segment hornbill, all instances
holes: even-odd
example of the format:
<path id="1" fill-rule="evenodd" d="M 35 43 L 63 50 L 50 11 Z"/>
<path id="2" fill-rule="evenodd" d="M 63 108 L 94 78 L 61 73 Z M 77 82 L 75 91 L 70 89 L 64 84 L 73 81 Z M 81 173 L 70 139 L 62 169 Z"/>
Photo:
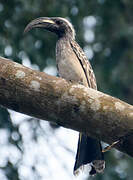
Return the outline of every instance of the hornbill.
<path id="1" fill-rule="evenodd" d="M 32 29 L 33 28 L 43 28 L 56 34 L 58 38 L 56 45 L 56 59 L 57 67 L 60 77 L 61 77 L 69 81 L 81 83 L 83 85 L 90 88 L 97 89 L 96 79 L 91 66 L 86 56 L 83 51 L 75 40 L 75 31 L 72 24 L 66 19 L 65 18 L 57 17 L 40 17 L 30 22 L 26 27 L 24 31 L 25 33 Z M 99 140 L 89 137 L 85 134 L 83 133 L 79 133 L 79 136 L 78 145 L 75 163 L 74 168 L 74 174 L 78 174 L 79 170 L 80 169 L 81 169 L 88 164 L 91 166 L 90 175 L 94 175 L 94 174 L 103 172 L 105 165 L 101 144 Z"/>

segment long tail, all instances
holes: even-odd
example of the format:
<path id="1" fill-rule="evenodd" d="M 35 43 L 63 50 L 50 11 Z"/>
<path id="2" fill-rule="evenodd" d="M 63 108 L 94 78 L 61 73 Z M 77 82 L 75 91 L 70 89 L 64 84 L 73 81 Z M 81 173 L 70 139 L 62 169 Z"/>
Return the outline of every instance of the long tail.
<path id="1" fill-rule="evenodd" d="M 89 137 L 85 135 L 80 133 L 78 143 L 78 148 L 77 150 L 76 159 L 74 167 L 74 175 L 78 174 L 79 173 L 79 169 L 84 167 L 84 165 L 90 164 L 91 166 L 91 168 L 90 175 L 94 175 L 94 174 L 103 172 L 104 168 L 105 168 L 105 164 L 104 157 L 102 151 L 102 149 L 100 141 Z"/>

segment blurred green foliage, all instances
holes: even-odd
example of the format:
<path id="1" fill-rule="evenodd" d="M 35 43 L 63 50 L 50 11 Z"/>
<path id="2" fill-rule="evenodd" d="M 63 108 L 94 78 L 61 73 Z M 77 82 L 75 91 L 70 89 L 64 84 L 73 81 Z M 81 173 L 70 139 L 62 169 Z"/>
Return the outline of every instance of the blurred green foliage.
<path id="1" fill-rule="evenodd" d="M 60 16 L 69 18 L 75 27 L 77 34 L 76 39 L 83 49 L 89 49 L 91 53 L 90 60 L 96 75 L 99 90 L 119 98 L 129 103 L 133 102 L 133 46 L 133 1 L 129 0 L 83 0 L 85 1 L 77 0 L 60 0 L 56 1 L 52 0 L 27 0 L 29 1 L 21 0 L 0 0 L 0 55 L 14 60 L 22 64 L 23 58 L 29 58 L 32 64 L 37 64 L 42 71 L 49 64 L 55 66 L 55 48 L 56 38 L 52 33 L 44 31 L 40 29 L 36 29 L 24 36 L 23 31 L 26 25 L 33 19 L 42 16 Z M 104 174 L 96 176 L 92 179 L 101 180 L 113 180 L 132 179 L 133 175 L 132 166 L 133 160 L 125 155 L 114 151 L 106 153 L 107 166 Z M 9 115 L 7 111 L 1 108 L 0 115 L 0 127 L 8 130 L 10 135 L 9 138 L 9 143 L 13 144 L 20 149 L 20 145 L 22 142 L 21 136 L 19 133 L 17 125 L 13 125 L 11 124 Z M 12 162 L 7 162 L 5 167 L 0 167 L 6 171 L 7 178 L 16 180 L 19 179 L 17 168 L 13 166 Z M 13 132 L 17 132 L 19 134 L 19 138 L 15 141 L 11 136 Z M 89 38 L 90 34 L 94 37 L 91 39 Z"/>

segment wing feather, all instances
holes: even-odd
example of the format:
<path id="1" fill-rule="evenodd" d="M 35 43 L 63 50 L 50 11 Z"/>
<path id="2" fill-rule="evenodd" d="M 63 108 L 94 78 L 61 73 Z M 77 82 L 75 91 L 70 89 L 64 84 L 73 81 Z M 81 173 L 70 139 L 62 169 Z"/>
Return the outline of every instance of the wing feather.
<path id="1" fill-rule="evenodd" d="M 96 79 L 92 68 L 90 63 L 85 54 L 76 41 L 72 40 L 70 42 L 71 46 L 77 57 L 83 69 L 88 83 L 88 87 L 95 89 L 97 89 Z"/>

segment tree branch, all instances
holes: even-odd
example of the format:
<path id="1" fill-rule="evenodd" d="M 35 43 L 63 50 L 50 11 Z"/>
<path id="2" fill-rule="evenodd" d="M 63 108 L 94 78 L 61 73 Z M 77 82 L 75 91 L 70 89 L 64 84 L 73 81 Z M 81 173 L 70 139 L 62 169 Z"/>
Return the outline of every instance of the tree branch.
<path id="1" fill-rule="evenodd" d="M 55 122 L 59 124 L 64 127 L 76 130 L 87 134 L 92 137 L 99 139 L 105 142 L 110 144 L 116 140 L 121 139 L 119 144 L 115 147 L 123 152 L 127 153 L 128 155 L 133 156 L 133 106 L 126 103 L 118 99 L 97 91 L 90 88 L 87 88 L 81 85 L 68 82 L 66 80 L 45 74 L 44 72 L 40 72 L 30 69 L 12 61 L 11 60 L 0 57 L 0 104 L 3 106 L 16 111 L 45 120 Z"/>

